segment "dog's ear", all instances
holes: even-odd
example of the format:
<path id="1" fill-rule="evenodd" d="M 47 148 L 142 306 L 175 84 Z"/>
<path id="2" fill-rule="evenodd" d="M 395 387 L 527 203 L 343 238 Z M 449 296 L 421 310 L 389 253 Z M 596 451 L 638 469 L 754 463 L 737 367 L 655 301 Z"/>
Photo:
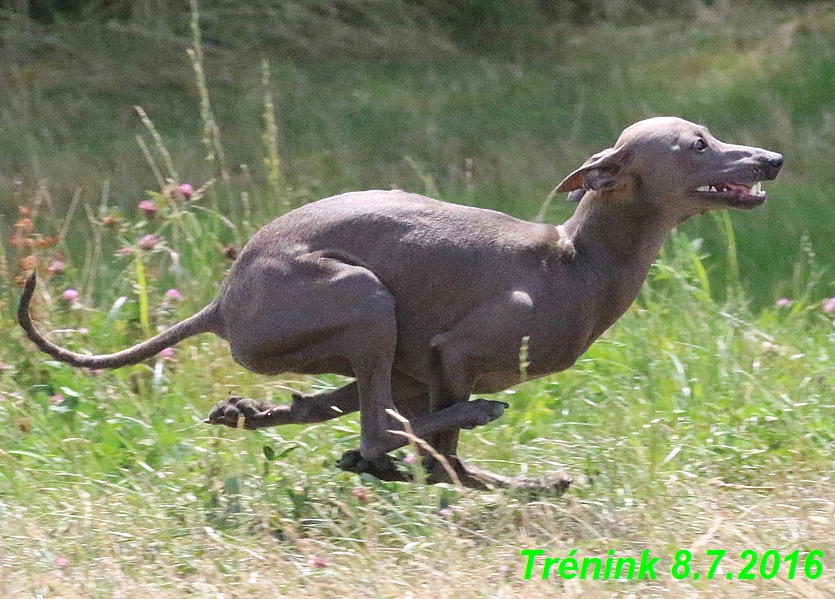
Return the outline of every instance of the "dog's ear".
<path id="1" fill-rule="evenodd" d="M 574 203 L 579 203 L 587 192 L 587 190 L 583 188 L 579 188 L 572 191 L 567 194 L 566 201 Z"/>
<path id="2" fill-rule="evenodd" d="M 620 148 L 609 148 L 592 156 L 579 168 L 565 178 L 556 188 L 555 192 L 570 192 L 567 200 L 578 202 L 588 190 L 603 191 L 617 189 L 627 185 L 627 179 L 623 172 L 623 168 L 631 161 L 631 154 L 622 147 Z"/>

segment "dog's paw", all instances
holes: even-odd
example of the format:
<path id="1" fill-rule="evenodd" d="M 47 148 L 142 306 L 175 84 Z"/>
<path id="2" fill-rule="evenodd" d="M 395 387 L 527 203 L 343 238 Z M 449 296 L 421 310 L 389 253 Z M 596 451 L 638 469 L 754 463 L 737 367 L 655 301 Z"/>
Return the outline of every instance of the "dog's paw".
<path id="1" fill-rule="evenodd" d="M 499 401 L 495 401 L 480 398 L 470 401 L 468 406 L 473 412 L 472 424 L 463 428 L 471 429 L 476 427 L 485 425 L 501 417 L 510 404 Z"/>
<path id="2" fill-rule="evenodd" d="M 560 496 L 567 492 L 573 480 L 567 477 L 561 477 L 554 480 L 553 478 L 539 479 L 533 479 L 521 478 L 515 480 L 511 487 L 518 490 L 527 491 L 535 495 L 541 495 Z"/>
<path id="3" fill-rule="evenodd" d="M 491 473 L 466 464 L 456 456 L 452 455 L 445 456 L 447 464 L 443 464 L 434 456 L 430 455 L 423 458 L 422 464 L 427 474 L 426 483 L 431 484 L 455 482 L 450 474 L 449 469 L 454 472 L 462 486 L 475 489 L 486 490 L 490 488 L 502 488 L 519 492 L 533 500 L 541 496 L 560 496 L 567 492 L 572 481 L 570 478 L 561 477 L 556 479 L 551 478 L 538 480 L 521 477 L 512 477 Z"/>
<path id="4" fill-rule="evenodd" d="M 371 459 L 363 458 L 359 450 L 350 450 L 345 452 L 341 458 L 336 462 L 337 467 L 343 470 L 360 474 L 369 474 L 383 481 L 411 481 L 412 477 L 407 473 L 397 468 L 398 462 L 389 456 L 385 455 Z"/>
<path id="5" fill-rule="evenodd" d="M 210 424 L 227 426 L 233 428 L 242 427 L 250 431 L 265 426 L 265 422 L 276 406 L 256 401 L 252 399 L 233 396 L 227 400 L 219 401 L 203 422 Z"/>
<path id="6" fill-rule="evenodd" d="M 446 465 L 432 455 L 423 457 L 422 465 L 426 472 L 427 476 L 426 480 L 428 484 L 449 483 L 459 482 L 464 487 L 482 490 L 486 490 L 491 487 L 500 488 L 509 486 L 511 479 L 504 476 L 490 473 L 465 464 L 461 459 L 454 455 L 445 455 Z M 457 482 L 452 476 L 451 471 L 457 478 Z"/>

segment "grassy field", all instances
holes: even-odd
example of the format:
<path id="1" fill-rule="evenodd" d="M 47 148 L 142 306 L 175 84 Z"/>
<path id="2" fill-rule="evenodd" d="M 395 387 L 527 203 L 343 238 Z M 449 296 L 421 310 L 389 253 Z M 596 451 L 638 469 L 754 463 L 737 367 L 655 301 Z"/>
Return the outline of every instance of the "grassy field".
<path id="1" fill-rule="evenodd" d="M 835 331 L 821 300 L 832 294 L 831 159 L 835 145 L 835 11 L 830 4 L 718 6 L 643 24 L 612 22 L 581 26 L 555 22 L 509 41 L 506 54 L 395 11 L 353 20 L 287 10 L 285 28 L 263 25 L 264 1 L 247 13 L 208 2 L 201 21 L 203 42 L 196 46 L 186 15 L 154 28 L 91 21 L 43 27 L 2 14 L 0 81 L 0 248 L 0 597 L 457 597 L 834 597 Z M 512 407 L 497 423 L 462 435 L 462 456 L 502 474 L 575 480 L 567 495 L 386 483 L 341 472 L 333 463 L 360 440 L 355 416 L 328 424 L 247 432 L 209 427 L 201 422 L 213 404 L 231 392 L 264 400 L 340 385 L 338 377 L 261 378 L 237 367 L 218 338 L 192 338 L 156 361 L 112 372 L 78 371 L 46 359 L 24 340 L 15 323 L 18 269 L 37 262 L 43 285 L 36 308 L 41 327 L 64 346 L 100 353 L 127 346 L 195 311 L 213 296 L 233 254 L 257 226 L 298 204 L 341 190 L 397 185 L 453 201 L 487 206 L 532 219 L 558 179 L 640 117 L 669 112 L 707 123 L 720 138 L 781 150 L 788 162 L 764 209 L 694 222 L 668 241 L 636 304 L 571 370 L 500 394 Z M 526 580 L 524 549 L 541 549 L 547 557 L 657 556 L 656 580 L 569 580 L 537 570 Z M 778 552 L 781 567 L 772 579 L 757 561 L 753 579 L 741 579 L 745 550 Z M 690 550 L 699 579 L 670 575 L 679 550 Z M 728 550 L 712 581 L 708 550 Z M 560 221 L 571 208 L 556 200 L 545 218 Z M 800 566 L 790 579 L 786 557 L 796 550 Z M 199 189 L 186 201 L 176 184 L 187 182 Z M 195 80 L 188 47 L 207 77 Z M 318 44 L 305 27 L 325 29 Z"/>

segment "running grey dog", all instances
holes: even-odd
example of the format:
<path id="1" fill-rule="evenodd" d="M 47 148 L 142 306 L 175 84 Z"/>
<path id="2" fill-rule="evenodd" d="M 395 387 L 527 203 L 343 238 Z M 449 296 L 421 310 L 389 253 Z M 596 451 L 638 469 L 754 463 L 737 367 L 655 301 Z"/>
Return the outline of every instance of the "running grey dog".
<path id="1" fill-rule="evenodd" d="M 243 250 L 215 300 L 203 310 L 153 338 L 113 355 L 88 356 L 68 351 L 46 340 L 33 326 L 27 310 L 36 285 L 34 274 L 28 281 L 19 306 L 19 323 L 41 350 L 74 366 L 101 369 L 135 364 L 188 337 L 210 331 L 228 341 L 235 361 L 256 373 L 338 373 L 356 379 L 342 388 L 310 396 L 295 394 L 291 404 L 271 405 L 237 397 L 218 403 L 206 422 L 254 429 L 282 424 L 320 422 L 360 410 L 361 448 L 344 454 L 339 467 L 389 480 L 407 480 L 387 453 L 407 443 L 401 422 L 386 411 L 395 410 L 410 420 L 413 433 L 428 442 L 449 463 L 445 465 L 429 456 L 423 460 L 430 482 L 449 481 L 449 465 L 463 484 L 475 487 L 508 484 L 508 479 L 466 466 L 457 457 L 458 430 L 487 424 L 504 414 L 507 403 L 470 398 L 471 393 L 494 393 L 520 383 L 520 346 L 527 344 L 527 379 L 567 369 L 625 312 L 639 292 L 649 268 L 670 230 L 691 216 L 722 208 L 752 209 L 766 201 L 759 182 L 776 178 L 784 157 L 765 150 L 719 142 L 705 127 L 669 116 L 641 121 L 624 130 L 614 147 L 594 155 L 556 187 L 580 205 L 563 225 L 533 224 L 490 210 L 454 205 L 399 191 L 371 191 L 343 194 L 303 206 L 273 221 L 255 234 Z"/>

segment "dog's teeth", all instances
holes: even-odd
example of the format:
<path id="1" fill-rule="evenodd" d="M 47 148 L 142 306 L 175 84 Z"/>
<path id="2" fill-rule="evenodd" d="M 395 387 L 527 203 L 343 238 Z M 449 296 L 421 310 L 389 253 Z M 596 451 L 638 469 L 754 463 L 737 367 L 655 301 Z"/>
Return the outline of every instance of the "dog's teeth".
<path id="1" fill-rule="evenodd" d="M 762 184 L 761 182 L 757 182 L 752 186 L 751 191 L 751 195 L 760 195 L 762 192 Z"/>
<path id="2" fill-rule="evenodd" d="M 707 192 L 710 191 L 710 187 L 709 185 L 705 185 L 698 188 L 697 191 L 703 192 Z"/>
<path id="3" fill-rule="evenodd" d="M 716 192 L 717 190 L 716 186 L 711 185 L 709 189 L 709 191 Z"/>

